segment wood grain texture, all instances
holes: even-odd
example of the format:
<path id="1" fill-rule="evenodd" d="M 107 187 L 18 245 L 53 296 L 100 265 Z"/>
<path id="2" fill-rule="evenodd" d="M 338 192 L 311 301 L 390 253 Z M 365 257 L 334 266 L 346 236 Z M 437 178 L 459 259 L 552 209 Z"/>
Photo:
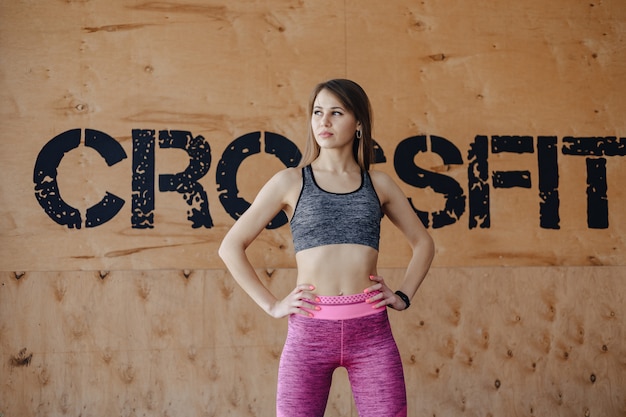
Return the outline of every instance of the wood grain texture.
<path id="1" fill-rule="evenodd" d="M 170 269 L 223 268 L 214 251 L 233 220 L 220 203 L 216 175 L 218 162 L 232 141 L 249 132 L 277 132 L 303 149 L 306 126 L 306 102 L 313 84 L 330 77 L 351 77 L 363 85 L 371 97 L 375 114 L 375 135 L 388 161 L 375 166 L 395 178 L 420 211 L 439 212 L 446 203 L 443 194 L 401 182 L 394 167 L 394 152 L 402 140 L 419 135 L 444 137 L 458 148 L 463 164 L 446 164 L 432 151 L 418 155 L 414 163 L 431 172 L 448 175 L 468 194 L 468 152 L 477 135 L 528 135 L 536 142 L 539 135 L 557 136 L 560 230 L 540 228 L 537 154 L 489 154 L 489 185 L 492 171 L 528 170 L 532 188 L 490 189 L 491 227 L 470 229 L 468 207 L 455 224 L 431 230 L 437 242 L 436 266 L 625 265 L 626 220 L 623 212 L 625 167 L 622 156 L 607 157 L 606 172 L 609 228 L 591 230 L 587 224 L 585 157 L 562 155 L 563 137 L 626 136 L 623 37 L 624 9 L 617 0 L 574 4 L 568 1 L 489 2 L 478 8 L 459 1 L 435 3 L 355 1 L 337 2 L 201 2 L 49 2 L 32 7 L 28 0 L 3 3 L 0 15 L 0 109 L 5 137 L 0 143 L 0 232 L 0 269 L 8 271 Z M 153 230 L 132 229 L 132 129 L 183 130 L 204 138 L 211 148 L 212 165 L 201 180 L 215 227 L 193 229 L 186 217 L 188 208 L 181 194 L 156 191 Z M 97 129 L 118 140 L 128 157 L 110 168 L 93 149 L 82 146 L 67 153 L 57 172 L 62 197 L 83 213 L 108 191 L 126 200 L 121 213 L 97 228 L 66 229 L 50 219 L 34 198 L 33 169 L 39 152 L 50 139 L 69 129 Z M 247 159 L 238 172 L 237 182 L 241 197 L 251 202 L 262 183 L 283 166 L 276 157 L 264 153 Z M 294 267 L 288 227 L 266 232 L 250 256 L 272 268 Z M 408 252 L 398 232 L 386 225 L 380 262 L 387 268 L 405 264 Z M 155 176 L 180 172 L 189 162 L 183 150 L 156 148 Z"/>
<path id="2" fill-rule="evenodd" d="M 235 139 L 252 132 L 280 134 L 304 149 L 307 96 L 315 83 L 335 76 L 355 79 L 368 91 L 374 108 L 374 135 L 387 159 L 374 167 L 394 177 L 418 210 L 433 212 L 443 209 L 444 194 L 402 182 L 394 165 L 395 151 L 404 139 L 424 135 L 429 150 L 414 157 L 415 164 L 430 172 L 448 175 L 469 196 L 470 149 L 477 136 L 518 135 L 532 137 L 535 153 L 489 153 L 486 185 L 490 185 L 491 228 L 470 228 L 468 206 L 453 225 L 430 230 L 438 247 L 434 266 L 408 312 L 391 314 L 392 325 L 404 360 L 411 416 L 621 416 L 626 415 L 625 306 L 626 224 L 623 157 L 605 155 L 609 227 L 595 230 L 588 226 L 586 157 L 564 154 L 564 137 L 626 137 L 626 97 L 624 39 L 625 7 L 617 0 L 584 2 L 544 1 L 431 2 L 354 0 L 201 2 L 84 1 L 44 2 L 18 0 L 0 3 L 0 117 L 3 127 L 0 157 L 0 414 L 7 416 L 265 416 L 273 414 L 277 367 L 287 323 L 264 316 L 230 278 L 215 251 L 234 220 L 221 204 L 216 175 L 220 159 Z M 153 229 L 132 229 L 133 129 L 189 132 L 209 144 L 213 162 L 199 182 L 205 191 L 214 227 L 193 229 L 187 218 L 188 207 L 182 194 L 156 191 Z M 103 131 L 119 142 L 127 157 L 111 167 L 86 142 L 64 155 L 56 175 L 63 199 L 83 213 L 110 191 L 126 201 L 121 213 L 96 228 L 69 229 L 54 222 L 37 203 L 33 179 L 36 159 L 47 141 L 70 129 Z M 291 239 L 287 226 L 263 232 L 248 252 L 261 277 L 278 294 L 288 292 L 295 276 Z M 537 137 L 556 136 L 560 230 L 541 229 Z M 263 183 L 284 165 L 274 156 L 263 152 L 242 162 L 236 179 L 239 196 L 251 202 Z M 388 282 L 398 283 L 411 251 L 386 218 L 383 222 L 380 262 Z M 336 372 L 327 416 L 356 417 L 345 371 Z M 181 172 L 190 162 L 184 150 L 155 147 L 155 177 Z M 493 172 L 528 170 L 531 188 L 493 188 Z M 444 138 L 458 148 L 462 164 L 448 163 L 432 151 L 432 137 Z"/>
<path id="3" fill-rule="evenodd" d="M 264 416 L 273 414 L 278 363 L 286 331 L 286 321 L 268 318 L 239 288 L 226 272 L 225 271 L 116 271 L 105 275 L 98 272 L 31 272 L 17 279 L 13 273 L 3 273 L 0 282 L 0 409 L 4 415 L 42 416 L 47 415 Z M 407 312 L 390 312 L 392 327 L 403 358 L 411 416 L 486 416 L 490 415 L 561 416 L 583 415 L 617 417 L 626 413 L 626 352 L 624 347 L 626 291 L 622 267 L 537 267 L 531 268 L 434 268 Z M 337 371 L 326 415 L 357 417 L 345 371 Z M 258 270 L 265 283 L 277 294 L 286 294 L 293 284 L 294 270 Z M 401 269 L 382 270 L 388 283 L 395 284 L 403 277 Z"/>

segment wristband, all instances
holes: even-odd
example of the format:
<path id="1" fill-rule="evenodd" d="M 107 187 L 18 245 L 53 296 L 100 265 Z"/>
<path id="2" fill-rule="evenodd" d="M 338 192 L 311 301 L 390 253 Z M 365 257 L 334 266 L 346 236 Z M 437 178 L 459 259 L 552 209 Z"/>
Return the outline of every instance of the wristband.
<path id="1" fill-rule="evenodd" d="M 406 305 L 405 310 L 409 308 L 410 306 L 410 300 L 408 296 L 404 293 L 401 291 L 399 290 L 394 293 L 398 296 L 399 296 Z"/>

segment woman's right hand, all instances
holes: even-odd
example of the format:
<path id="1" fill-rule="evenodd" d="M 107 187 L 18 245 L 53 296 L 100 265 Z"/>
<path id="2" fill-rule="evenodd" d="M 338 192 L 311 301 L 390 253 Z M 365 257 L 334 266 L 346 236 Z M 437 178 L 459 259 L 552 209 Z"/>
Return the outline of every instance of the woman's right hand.
<path id="1" fill-rule="evenodd" d="M 308 317 L 314 317 L 311 311 L 319 311 L 320 307 L 315 304 L 319 302 L 319 298 L 312 292 L 316 288 L 312 285 L 308 284 L 299 284 L 285 298 L 276 302 L 273 306 L 270 312 L 270 315 L 275 318 L 281 318 L 293 314 L 299 314 Z"/>

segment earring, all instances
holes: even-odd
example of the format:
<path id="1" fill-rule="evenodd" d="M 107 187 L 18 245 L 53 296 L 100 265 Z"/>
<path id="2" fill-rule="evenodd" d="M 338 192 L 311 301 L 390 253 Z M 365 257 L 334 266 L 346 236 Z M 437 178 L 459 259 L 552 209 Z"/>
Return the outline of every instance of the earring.
<path id="1" fill-rule="evenodd" d="M 361 139 L 362 137 L 362 133 L 360 129 L 356 131 L 356 137 L 357 139 Z"/>

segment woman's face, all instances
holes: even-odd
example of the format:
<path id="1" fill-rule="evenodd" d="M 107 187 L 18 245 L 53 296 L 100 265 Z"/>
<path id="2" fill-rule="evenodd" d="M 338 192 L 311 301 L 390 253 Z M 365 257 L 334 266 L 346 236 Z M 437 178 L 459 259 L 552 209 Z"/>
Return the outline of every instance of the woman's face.
<path id="1" fill-rule="evenodd" d="M 356 131 L 360 126 L 352 112 L 347 110 L 338 98 L 334 94 L 324 88 L 318 94 L 314 100 L 311 119 L 311 127 L 316 141 L 321 148 L 339 148 L 347 146 L 352 146 Z"/>

